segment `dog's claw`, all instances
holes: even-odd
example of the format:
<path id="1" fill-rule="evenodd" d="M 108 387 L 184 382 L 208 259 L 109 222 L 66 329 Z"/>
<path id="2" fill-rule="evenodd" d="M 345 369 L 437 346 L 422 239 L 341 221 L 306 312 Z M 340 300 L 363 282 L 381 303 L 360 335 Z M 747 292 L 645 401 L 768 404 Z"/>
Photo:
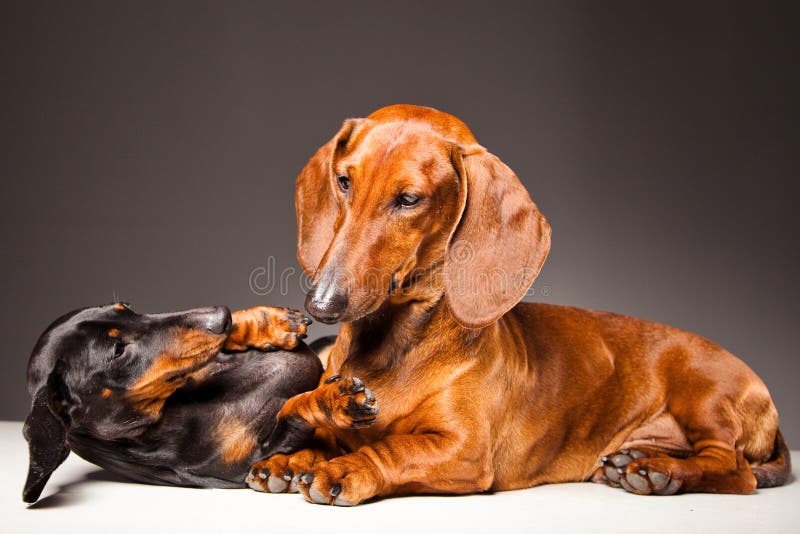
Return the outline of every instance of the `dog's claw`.
<path id="1" fill-rule="evenodd" d="M 364 391 L 365 387 L 363 381 L 359 379 L 360 378 L 354 376 L 353 378 L 352 376 L 352 381 L 351 392 L 355 394 Z"/>

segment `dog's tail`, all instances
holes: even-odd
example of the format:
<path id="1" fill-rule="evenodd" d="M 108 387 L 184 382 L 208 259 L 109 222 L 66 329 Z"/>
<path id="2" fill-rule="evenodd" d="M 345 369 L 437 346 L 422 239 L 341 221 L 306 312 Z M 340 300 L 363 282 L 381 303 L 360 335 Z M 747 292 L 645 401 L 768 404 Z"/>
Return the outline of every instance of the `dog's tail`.
<path id="1" fill-rule="evenodd" d="M 328 357 L 331 349 L 336 341 L 337 335 L 329 335 L 331 336 L 326 336 L 316 339 L 308 345 L 313 352 L 315 352 L 322 362 L 324 368 L 327 368 Z"/>
<path id="2" fill-rule="evenodd" d="M 789 449 L 780 430 L 778 430 L 776 434 L 774 447 L 772 455 L 768 461 L 760 465 L 751 467 L 757 481 L 757 488 L 767 488 L 781 486 L 787 483 L 791 474 L 791 458 Z"/>

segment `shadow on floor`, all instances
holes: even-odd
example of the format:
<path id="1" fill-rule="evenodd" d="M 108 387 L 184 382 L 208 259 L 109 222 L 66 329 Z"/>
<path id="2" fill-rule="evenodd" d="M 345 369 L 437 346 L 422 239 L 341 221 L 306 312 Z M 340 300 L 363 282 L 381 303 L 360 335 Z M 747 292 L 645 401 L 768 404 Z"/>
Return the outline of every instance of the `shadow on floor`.
<path id="1" fill-rule="evenodd" d="M 84 473 L 82 476 L 72 481 L 57 486 L 55 492 L 29 505 L 28 509 L 34 510 L 55 508 L 72 505 L 82 502 L 85 497 L 84 492 L 77 490 L 83 486 L 98 482 L 111 482 L 131 484 L 141 484 L 137 482 L 100 468 Z"/>

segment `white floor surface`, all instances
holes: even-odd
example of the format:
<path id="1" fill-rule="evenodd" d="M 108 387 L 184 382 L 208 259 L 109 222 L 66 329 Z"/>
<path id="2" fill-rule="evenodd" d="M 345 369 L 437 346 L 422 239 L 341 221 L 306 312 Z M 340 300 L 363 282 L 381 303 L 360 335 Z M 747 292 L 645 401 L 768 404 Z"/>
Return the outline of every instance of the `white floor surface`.
<path id="1" fill-rule="evenodd" d="M 762 490 L 751 496 L 707 495 L 635 496 L 618 489 L 588 483 L 552 485 L 489 495 L 450 497 L 406 497 L 381 500 L 353 508 L 338 508 L 308 504 L 298 495 L 268 495 L 248 490 L 215 490 L 159 487 L 127 482 L 73 455 L 54 473 L 38 504 L 29 507 L 20 500 L 27 469 L 27 446 L 21 434 L 21 422 L 0 422 L 0 533 L 166 533 L 247 532 L 280 533 L 351 532 L 369 534 L 439 532 L 478 533 L 537 532 L 605 532 L 734 533 L 739 532 L 800 533 L 800 453 L 793 452 L 794 480 L 786 487 Z"/>

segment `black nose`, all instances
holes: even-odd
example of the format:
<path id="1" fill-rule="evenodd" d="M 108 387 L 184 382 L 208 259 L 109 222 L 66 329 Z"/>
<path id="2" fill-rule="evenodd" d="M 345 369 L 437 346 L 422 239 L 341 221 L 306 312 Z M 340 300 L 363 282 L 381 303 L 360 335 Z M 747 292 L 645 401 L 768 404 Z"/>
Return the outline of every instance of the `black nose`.
<path id="1" fill-rule="evenodd" d="M 224 306 L 217 306 L 219 307 L 206 308 L 196 311 L 199 323 L 199 327 L 204 329 L 209 332 L 216 335 L 227 334 L 230 330 L 232 321 L 230 310 Z"/>
<path id="2" fill-rule="evenodd" d="M 345 291 L 334 289 L 332 285 L 324 287 L 316 284 L 309 292 L 306 298 L 305 307 L 309 314 L 316 319 L 323 323 L 330 324 L 336 323 L 343 316 L 348 304 L 348 297 Z"/>

